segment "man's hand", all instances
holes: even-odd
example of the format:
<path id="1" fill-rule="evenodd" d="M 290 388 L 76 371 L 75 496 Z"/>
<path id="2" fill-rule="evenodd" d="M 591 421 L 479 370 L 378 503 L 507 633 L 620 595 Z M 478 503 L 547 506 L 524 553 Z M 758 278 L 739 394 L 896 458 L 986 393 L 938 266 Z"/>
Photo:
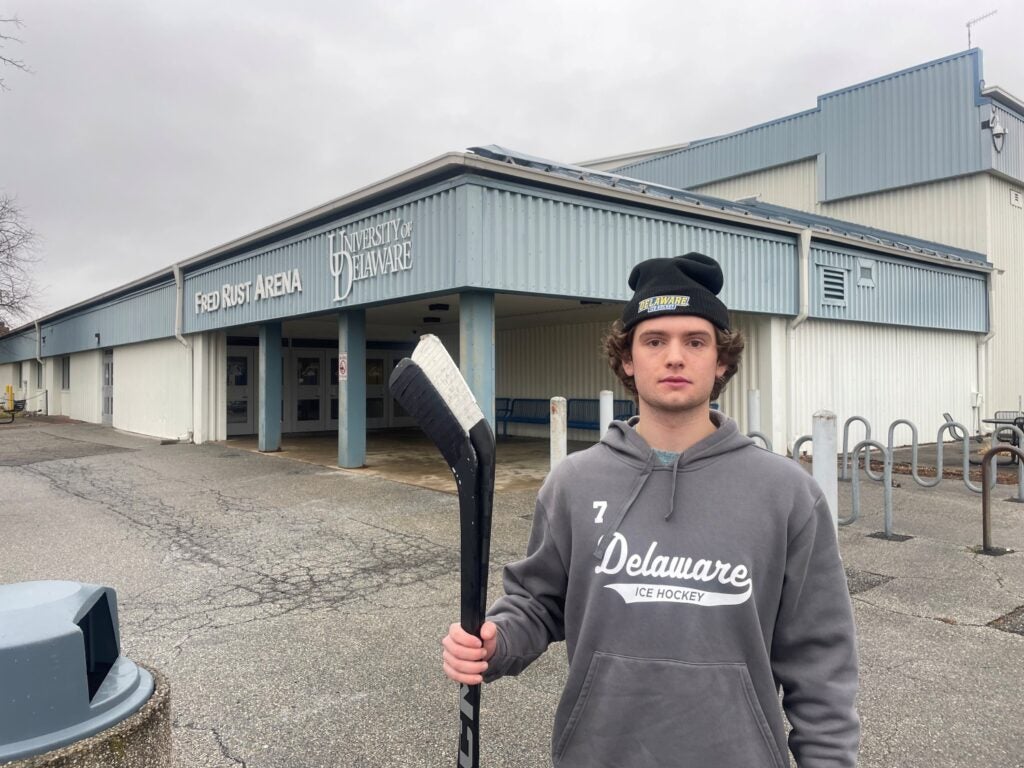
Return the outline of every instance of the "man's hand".
<path id="1" fill-rule="evenodd" d="M 447 635 L 442 639 L 443 653 L 443 668 L 447 677 L 456 682 L 469 685 L 476 685 L 483 682 L 483 674 L 487 668 L 487 662 L 495 653 L 497 641 L 497 628 L 493 622 L 485 622 L 481 628 L 481 639 L 468 633 L 457 623 L 452 624 Z"/>

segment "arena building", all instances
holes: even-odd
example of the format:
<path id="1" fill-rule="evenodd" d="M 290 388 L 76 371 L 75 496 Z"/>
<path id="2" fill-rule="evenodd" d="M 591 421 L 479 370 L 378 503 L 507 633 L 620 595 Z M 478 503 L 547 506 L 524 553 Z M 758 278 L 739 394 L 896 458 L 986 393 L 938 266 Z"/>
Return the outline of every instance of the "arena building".
<path id="1" fill-rule="evenodd" d="M 339 467 L 363 465 L 367 430 L 409 426 L 411 421 L 386 390 L 389 372 L 424 332 L 436 333 L 453 353 L 492 424 L 496 398 L 596 398 L 603 388 L 627 398 L 600 354 L 600 338 L 629 296 L 625 278 L 634 264 L 646 258 L 700 251 L 721 260 L 727 278 L 722 297 L 749 341 L 744 364 L 719 405 L 748 429 L 747 391 L 760 392 L 760 427 L 780 452 L 810 429 L 812 412 L 824 408 L 882 423 L 908 417 L 929 434 L 948 413 L 977 429 L 985 407 L 1002 404 L 1014 387 L 995 381 L 1013 369 L 999 345 L 1017 326 L 993 309 L 1008 303 L 1024 237 L 1015 205 L 995 216 L 996 194 L 1024 180 L 1024 108 L 999 89 L 983 88 L 977 50 L 821 97 L 818 109 L 725 137 L 625 158 L 617 172 L 548 161 L 491 145 L 445 155 L 0 336 L 0 382 L 50 412 L 144 434 L 201 442 L 257 433 L 261 450 L 277 450 L 283 433 L 337 431 Z M 945 193 L 951 222 L 968 199 L 990 228 L 980 237 L 968 222 L 941 231 L 937 200 Z M 510 423 L 508 434 L 546 435 L 544 424 Z M 908 210 L 882 222 L 882 194 Z M 903 98 L 864 96 L 892 81 Z M 852 151 L 885 151 L 876 164 L 849 158 Z M 885 104 L 893 113 L 875 121 L 859 112 Z M 570 439 L 597 439 L 597 429 L 575 429 Z M 919 128 L 907 134 L 904 116 L 914 112 Z M 798 192 L 810 174 L 812 189 Z"/>

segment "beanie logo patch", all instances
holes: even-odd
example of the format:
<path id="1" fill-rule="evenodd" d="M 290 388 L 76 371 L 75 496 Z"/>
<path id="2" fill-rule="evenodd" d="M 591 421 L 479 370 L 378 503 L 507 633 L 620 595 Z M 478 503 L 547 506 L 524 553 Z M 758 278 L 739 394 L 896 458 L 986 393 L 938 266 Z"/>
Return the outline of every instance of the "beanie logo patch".
<path id="1" fill-rule="evenodd" d="M 647 298 L 640 301 L 637 310 L 638 313 L 653 313 L 663 311 L 672 311 L 682 307 L 688 307 L 690 304 L 690 296 L 686 295 L 666 295 Z"/>

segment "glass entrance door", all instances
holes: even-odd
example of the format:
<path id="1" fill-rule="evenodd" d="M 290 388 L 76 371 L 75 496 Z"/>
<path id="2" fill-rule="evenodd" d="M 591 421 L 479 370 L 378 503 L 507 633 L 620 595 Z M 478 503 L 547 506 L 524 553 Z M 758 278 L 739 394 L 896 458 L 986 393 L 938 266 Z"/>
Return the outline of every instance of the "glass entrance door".
<path id="1" fill-rule="evenodd" d="M 103 357 L 102 411 L 102 421 L 103 425 L 112 426 L 113 406 L 113 350 L 104 350 Z"/>
<path id="2" fill-rule="evenodd" d="M 248 348 L 229 347 L 227 361 L 227 435 L 254 434 L 256 430 L 255 363 L 255 350 Z"/>
<path id="3" fill-rule="evenodd" d="M 388 419 L 387 426 L 392 427 L 396 427 L 415 426 L 415 421 L 411 416 L 395 398 L 391 396 L 389 391 L 387 396 L 388 406 Z M 393 353 L 389 355 L 389 375 L 403 358 L 409 356 L 407 353 Z"/>
<path id="4" fill-rule="evenodd" d="M 391 397 L 386 391 L 386 384 L 384 372 L 387 361 L 385 353 L 367 351 L 366 366 L 366 425 L 368 429 L 387 427 L 386 400 Z"/>
<path id="5" fill-rule="evenodd" d="M 324 406 L 325 372 L 326 352 L 304 349 L 295 351 L 295 361 L 296 383 L 294 404 L 295 431 L 319 431 L 326 428 L 326 415 Z"/>
<path id="6" fill-rule="evenodd" d="M 338 425 L 338 411 L 339 407 L 338 390 L 339 379 L 338 360 L 338 355 L 334 354 L 328 357 L 328 364 L 330 375 L 327 397 L 329 402 L 329 407 L 326 425 L 327 429 L 337 429 Z"/>

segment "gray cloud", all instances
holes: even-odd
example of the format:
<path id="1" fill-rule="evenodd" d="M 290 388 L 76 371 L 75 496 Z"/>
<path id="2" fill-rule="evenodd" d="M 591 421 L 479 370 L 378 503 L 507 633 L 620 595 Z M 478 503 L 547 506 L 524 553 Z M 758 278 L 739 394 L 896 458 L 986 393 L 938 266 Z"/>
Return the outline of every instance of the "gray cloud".
<path id="1" fill-rule="evenodd" d="M 486 3 L 448 2 L 177 2 L 38 0 L 22 6 L 0 2 L 0 16 L 18 15 L 25 23 L 18 52 L 35 74 L 8 73 L 9 91 L 0 93 L 0 189 L 15 195 L 41 237 L 40 312 L 57 310 L 427 159 L 475 144 L 494 143 L 566 161 L 576 161 L 718 134 L 812 107 L 819 94 L 965 49 L 965 20 L 989 9 L 965 2 L 932 2 L 926 16 L 918 3 L 870 1 L 825 3 L 680 3 L 667 0 Z M 1016 32 L 1024 27 L 1024 7 L 1000 7 L 998 15 L 976 26 L 973 41 L 984 49 L 986 80 L 1024 96 Z"/>

